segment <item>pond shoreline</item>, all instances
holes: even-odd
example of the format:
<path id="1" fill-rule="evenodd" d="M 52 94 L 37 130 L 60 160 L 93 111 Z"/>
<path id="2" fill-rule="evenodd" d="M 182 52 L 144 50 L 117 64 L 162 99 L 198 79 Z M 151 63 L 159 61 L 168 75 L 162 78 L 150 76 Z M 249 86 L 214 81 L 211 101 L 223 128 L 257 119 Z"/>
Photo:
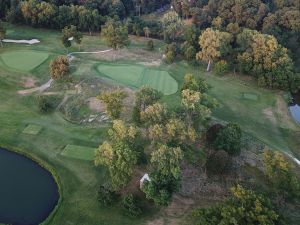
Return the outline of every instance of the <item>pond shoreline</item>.
<path id="1" fill-rule="evenodd" d="M 9 152 L 15 153 L 24 157 L 36 163 L 42 168 L 48 172 L 49 172 L 53 179 L 57 187 L 58 195 L 58 199 L 56 204 L 50 213 L 45 220 L 40 223 L 40 225 L 46 225 L 50 224 L 51 221 L 57 212 L 63 200 L 63 193 L 61 185 L 60 179 L 54 168 L 48 163 L 39 157 L 24 150 L 25 149 L 18 148 L 14 146 L 0 144 L 0 148 L 1 148 Z"/>

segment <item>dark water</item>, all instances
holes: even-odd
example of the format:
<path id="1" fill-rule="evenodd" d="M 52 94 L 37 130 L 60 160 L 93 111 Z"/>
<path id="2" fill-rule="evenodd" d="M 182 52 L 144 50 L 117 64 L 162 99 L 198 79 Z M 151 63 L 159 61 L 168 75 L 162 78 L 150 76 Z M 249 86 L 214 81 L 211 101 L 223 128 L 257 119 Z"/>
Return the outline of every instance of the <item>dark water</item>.
<path id="1" fill-rule="evenodd" d="M 54 208 L 59 198 L 58 188 L 51 174 L 46 170 L 33 161 L 23 156 L 0 148 L 0 223 L 16 225 L 35 225 L 44 221 Z"/>
<path id="2" fill-rule="evenodd" d="M 293 102 L 290 106 L 290 111 L 294 119 L 299 123 L 300 123 L 300 92 L 296 93 L 298 94 L 293 95 Z"/>

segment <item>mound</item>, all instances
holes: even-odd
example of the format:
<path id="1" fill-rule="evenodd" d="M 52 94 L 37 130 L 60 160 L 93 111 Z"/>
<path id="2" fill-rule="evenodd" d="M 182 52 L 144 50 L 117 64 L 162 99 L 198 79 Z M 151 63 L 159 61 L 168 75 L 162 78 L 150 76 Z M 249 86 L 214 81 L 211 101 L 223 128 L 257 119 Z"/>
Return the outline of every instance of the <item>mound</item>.
<path id="1" fill-rule="evenodd" d="M 166 95 L 170 95 L 176 93 L 178 89 L 178 84 L 174 78 L 170 76 L 168 72 L 155 69 L 151 69 L 141 65 L 110 65 L 106 64 L 106 65 L 102 64 L 97 67 L 97 69 L 100 75 L 107 77 L 117 82 L 133 88 L 139 88 L 143 86 L 147 85 L 161 92 Z"/>
<path id="2" fill-rule="evenodd" d="M 19 71 L 28 72 L 34 69 L 40 65 L 49 58 L 49 54 L 44 52 L 30 51 L 11 51 L 9 52 L 5 52 L 0 55 L 2 60 L 6 66 L 12 69 L 18 70 Z"/>

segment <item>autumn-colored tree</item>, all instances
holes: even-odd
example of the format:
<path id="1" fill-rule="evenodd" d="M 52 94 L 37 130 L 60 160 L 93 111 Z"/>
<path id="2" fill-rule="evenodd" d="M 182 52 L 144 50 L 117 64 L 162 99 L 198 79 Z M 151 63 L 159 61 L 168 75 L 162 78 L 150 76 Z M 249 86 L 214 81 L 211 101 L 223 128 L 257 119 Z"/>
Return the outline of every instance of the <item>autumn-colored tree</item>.
<path id="1" fill-rule="evenodd" d="M 193 215 L 197 221 L 196 224 L 199 225 L 229 225 L 233 224 L 244 225 L 254 224 L 261 225 L 272 225 L 270 224 L 283 225 L 285 224 L 276 212 L 273 207 L 269 199 L 250 190 L 245 189 L 239 185 L 231 189 L 232 197 L 228 199 L 224 202 L 213 207 L 194 210 Z"/>
<path id="2" fill-rule="evenodd" d="M 146 27 L 143 28 L 143 29 L 145 36 L 145 37 L 149 38 L 149 37 L 151 33 L 151 32 L 150 28 L 146 26 Z"/>
<path id="3" fill-rule="evenodd" d="M 222 32 L 208 28 L 201 35 L 199 39 L 199 43 L 201 48 L 201 50 L 197 55 L 197 59 L 204 61 L 208 63 L 207 70 L 208 71 L 210 71 L 212 62 L 221 58 L 227 55 L 231 50 L 231 42 L 232 38 L 231 34 L 230 34 L 226 32 Z"/>
<path id="4" fill-rule="evenodd" d="M 113 119 L 119 119 L 123 108 L 123 101 L 126 97 L 126 96 L 125 92 L 119 89 L 115 89 L 117 90 L 109 91 L 105 91 L 100 94 L 97 98 L 102 101 L 105 105 L 106 109 L 106 113 Z"/>
<path id="5" fill-rule="evenodd" d="M 151 157 L 151 162 L 156 168 L 156 169 L 160 171 L 162 175 L 175 177 L 175 179 L 179 179 L 181 175 L 180 164 L 180 163 L 183 158 L 183 154 L 180 148 L 179 147 L 175 148 L 169 147 L 165 145 L 159 145 L 156 150 L 152 152 Z"/>
<path id="6" fill-rule="evenodd" d="M 139 155 L 139 150 L 136 144 L 136 140 L 138 137 L 138 132 L 135 127 L 130 126 L 126 126 L 123 121 L 119 120 L 114 120 L 112 127 L 108 132 L 110 140 L 103 142 L 96 151 L 95 158 L 95 166 L 103 165 L 108 167 L 110 175 L 113 188 L 117 190 L 118 189 L 125 186 L 129 181 L 133 172 L 134 166 L 136 165 Z"/>
<path id="7" fill-rule="evenodd" d="M 237 42 L 241 51 L 237 58 L 239 64 L 240 70 L 244 72 L 249 73 L 254 76 L 258 79 L 258 84 L 265 87 L 274 88 L 288 89 L 290 85 L 293 81 L 293 73 L 292 69 L 294 64 L 288 54 L 288 50 L 279 44 L 274 36 L 258 33 L 260 32 L 245 29 L 242 33 L 239 34 L 237 38 Z"/>
<path id="8" fill-rule="evenodd" d="M 141 118 L 142 122 L 149 124 L 159 124 L 163 123 L 166 119 L 167 115 L 167 110 L 165 106 L 159 103 L 155 103 L 155 104 L 148 106 L 145 110 L 141 112 Z"/>
<path id="9" fill-rule="evenodd" d="M 172 196 L 173 192 L 178 191 L 181 181 L 181 176 L 180 163 L 183 158 L 183 153 L 179 147 L 174 148 L 163 145 L 159 145 L 157 149 L 152 153 L 151 157 L 151 161 L 155 167 L 155 171 L 150 174 L 150 181 L 146 181 L 143 186 L 142 190 L 146 194 L 146 198 L 154 201 L 156 205 L 162 206 L 166 206 L 170 203 Z"/>
<path id="10" fill-rule="evenodd" d="M 264 163 L 264 168 L 265 174 L 267 178 L 271 185 L 272 190 L 285 199 L 288 198 L 291 200 L 295 200 L 300 198 L 300 181 L 294 173 L 292 164 L 286 160 L 283 154 L 279 152 L 269 150 L 265 150 L 263 159 Z"/>
<path id="11" fill-rule="evenodd" d="M 69 61 L 67 57 L 63 56 L 59 56 L 54 59 L 50 61 L 49 67 L 51 78 L 55 80 L 66 78 L 66 77 L 69 73 Z"/>
<path id="12" fill-rule="evenodd" d="M 128 32 L 127 27 L 120 22 L 118 21 L 108 20 L 104 26 L 103 25 L 101 34 L 106 40 L 108 46 L 113 48 L 115 50 L 129 45 L 130 43 L 128 36 Z"/>

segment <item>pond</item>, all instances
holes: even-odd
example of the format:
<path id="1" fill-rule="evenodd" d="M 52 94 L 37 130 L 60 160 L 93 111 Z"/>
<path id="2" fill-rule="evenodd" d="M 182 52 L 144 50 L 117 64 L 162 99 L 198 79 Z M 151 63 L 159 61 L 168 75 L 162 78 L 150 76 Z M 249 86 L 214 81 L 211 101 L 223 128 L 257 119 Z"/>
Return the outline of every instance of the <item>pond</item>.
<path id="1" fill-rule="evenodd" d="M 59 198 L 58 188 L 56 183 L 50 172 L 43 168 L 35 162 L 28 158 L 13 152 L 0 148 L 0 179 L 1 183 L 0 188 L 0 223 L 16 225 L 36 225 L 45 220 L 55 207 Z"/>
<path id="2" fill-rule="evenodd" d="M 293 118 L 299 123 L 300 123 L 300 90 L 299 92 L 293 95 L 293 100 L 292 104 L 290 104 L 289 108 Z"/>

